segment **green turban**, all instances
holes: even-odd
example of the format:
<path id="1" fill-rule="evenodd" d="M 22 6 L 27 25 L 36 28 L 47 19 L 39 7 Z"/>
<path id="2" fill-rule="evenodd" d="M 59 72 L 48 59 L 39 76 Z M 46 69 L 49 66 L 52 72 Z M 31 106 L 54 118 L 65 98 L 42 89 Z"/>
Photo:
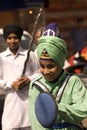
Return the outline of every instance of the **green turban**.
<path id="1" fill-rule="evenodd" d="M 42 36 L 39 40 L 38 42 L 37 51 L 38 58 L 40 59 L 41 56 L 44 49 L 48 52 L 49 56 L 62 68 L 64 65 L 64 64 L 66 57 L 67 52 L 66 45 L 65 41 L 63 39 L 53 36 Z"/>

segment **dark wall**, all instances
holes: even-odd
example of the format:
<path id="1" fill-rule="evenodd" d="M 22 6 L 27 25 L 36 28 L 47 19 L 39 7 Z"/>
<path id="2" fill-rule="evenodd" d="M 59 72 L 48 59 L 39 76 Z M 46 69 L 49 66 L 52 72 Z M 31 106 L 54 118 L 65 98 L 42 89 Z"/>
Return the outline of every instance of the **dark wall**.
<path id="1" fill-rule="evenodd" d="M 12 10 L 21 8 L 25 8 L 31 6 L 38 6 L 39 4 L 44 2 L 44 0 L 0 0 L 0 9 L 1 11 L 8 10 Z"/>

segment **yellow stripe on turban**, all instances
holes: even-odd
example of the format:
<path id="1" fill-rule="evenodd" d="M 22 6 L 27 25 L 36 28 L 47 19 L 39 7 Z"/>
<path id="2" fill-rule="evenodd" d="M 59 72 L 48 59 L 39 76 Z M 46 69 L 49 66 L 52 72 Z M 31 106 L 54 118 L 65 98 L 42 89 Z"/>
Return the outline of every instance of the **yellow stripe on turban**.
<path id="1" fill-rule="evenodd" d="M 64 64 L 66 57 L 67 52 L 66 45 L 65 41 L 64 40 L 54 36 L 43 36 L 39 39 L 38 43 L 37 50 L 38 59 L 39 57 L 39 60 L 44 50 L 46 49 L 46 50 L 51 58 L 61 67 L 65 66 L 64 65 Z"/>

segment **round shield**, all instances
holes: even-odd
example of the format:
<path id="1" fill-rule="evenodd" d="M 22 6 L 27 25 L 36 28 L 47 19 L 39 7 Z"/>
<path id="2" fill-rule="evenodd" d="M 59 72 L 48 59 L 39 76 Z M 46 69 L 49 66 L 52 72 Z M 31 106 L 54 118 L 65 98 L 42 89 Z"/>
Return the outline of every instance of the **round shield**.
<path id="1" fill-rule="evenodd" d="M 55 100 L 51 94 L 45 92 L 41 92 L 43 93 L 40 93 L 36 100 L 35 105 L 35 111 L 36 117 L 39 122 L 43 127 L 47 128 L 51 128 L 55 123 L 57 116 L 57 105 L 55 101 Z"/>

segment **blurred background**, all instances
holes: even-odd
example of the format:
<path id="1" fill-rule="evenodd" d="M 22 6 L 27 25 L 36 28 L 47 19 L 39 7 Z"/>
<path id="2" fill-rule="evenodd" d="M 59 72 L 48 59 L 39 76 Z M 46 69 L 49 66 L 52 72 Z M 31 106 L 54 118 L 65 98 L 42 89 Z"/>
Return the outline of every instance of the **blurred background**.
<path id="1" fill-rule="evenodd" d="M 67 44 L 68 49 L 67 58 L 69 58 L 73 53 L 72 41 L 70 35 L 71 30 L 76 26 L 76 19 L 81 18 L 85 19 L 84 20 L 83 28 L 87 29 L 87 0 L 0 0 L 0 52 L 3 51 L 6 46 L 6 44 L 2 44 L 5 42 L 2 36 L 3 36 L 2 28 L 7 24 L 14 23 L 21 25 L 24 29 L 24 30 L 28 32 L 30 34 L 23 34 L 23 42 L 24 38 L 29 44 L 29 41 L 31 37 L 30 35 L 31 35 L 34 29 L 34 24 L 36 20 L 36 18 L 39 12 L 40 8 L 44 9 L 43 10 L 41 13 L 41 14 L 37 27 L 38 28 L 42 26 L 46 26 L 48 24 L 52 22 L 56 22 L 58 25 L 60 32 Z M 2 114 L 4 101 L 3 93 L 0 89 L 0 123 Z M 80 78 L 84 79 L 85 84 L 87 85 L 87 75 L 85 76 L 81 75 L 83 76 Z M 86 68 L 86 74 L 87 72 L 87 66 Z M 0 125 L 0 130 L 1 130 L 1 123 Z M 87 59 L 86 61 L 86 66 L 87 64 Z M 24 42 L 25 44 L 25 41 Z M 87 55 L 87 52 L 86 53 Z"/>
<path id="2" fill-rule="evenodd" d="M 39 26 L 37 27 L 42 26 L 49 24 L 51 22 L 55 22 L 57 23 L 62 34 L 64 39 L 65 39 L 68 45 L 68 53 L 67 57 L 71 56 L 73 52 L 72 46 L 72 42 L 69 34 L 70 34 L 71 29 L 75 26 L 75 22 L 78 17 L 80 17 L 84 18 L 84 27 L 87 28 L 87 0 L 0 0 L 0 28 L 4 28 L 3 27 L 5 24 L 14 23 L 20 24 L 24 29 L 30 33 L 32 33 L 34 23 L 36 19 L 37 14 L 38 16 L 39 10 L 40 8 L 44 8 L 43 9 L 38 25 Z"/>

